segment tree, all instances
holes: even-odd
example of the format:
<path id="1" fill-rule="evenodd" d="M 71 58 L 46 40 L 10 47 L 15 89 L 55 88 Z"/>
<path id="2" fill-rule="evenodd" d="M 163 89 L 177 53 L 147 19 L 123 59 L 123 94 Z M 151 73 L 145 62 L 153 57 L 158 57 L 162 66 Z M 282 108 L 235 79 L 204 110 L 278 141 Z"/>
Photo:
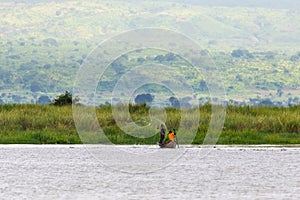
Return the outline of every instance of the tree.
<path id="1" fill-rule="evenodd" d="M 233 50 L 231 54 L 232 57 L 234 57 L 238 58 L 243 56 L 244 54 L 243 50 L 237 49 L 239 50 Z"/>
<path id="2" fill-rule="evenodd" d="M 232 57 L 240 58 L 241 57 L 254 58 L 254 57 L 248 50 L 244 50 L 238 49 L 237 50 L 233 50 L 231 54 Z"/>
<path id="3" fill-rule="evenodd" d="M 21 99 L 22 99 L 21 96 L 17 95 L 12 95 L 12 98 L 13 102 L 20 103 Z"/>
<path id="4" fill-rule="evenodd" d="M 202 80 L 201 80 L 199 85 L 200 89 L 200 91 L 208 91 L 208 89 L 206 81 Z"/>
<path id="5" fill-rule="evenodd" d="M 140 94 L 136 96 L 135 99 L 135 103 L 139 104 L 143 104 L 144 103 L 149 104 L 154 100 L 154 96 L 150 94 Z"/>
<path id="6" fill-rule="evenodd" d="M 48 96 L 44 95 L 43 95 L 39 97 L 37 101 L 38 104 L 50 104 L 51 102 L 50 98 Z"/>
<path id="7" fill-rule="evenodd" d="M 298 55 L 295 55 L 291 56 L 290 60 L 294 62 L 298 61 L 299 60 L 299 56 Z"/>
<path id="8" fill-rule="evenodd" d="M 125 64 L 124 66 L 123 63 L 122 64 L 121 59 L 119 59 L 117 60 L 111 64 L 111 66 L 115 71 L 117 74 L 123 73 L 126 68 Z"/>
<path id="9" fill-rule="evenodd" d="M 163 62 L 164 60 L 164 56 L 163 55 L 159 55 L 155 57 L 154 60 L 156 61 Z"/>
<path id="10" fill-rule="evenodd" d="M 46 38 L 48 39 L 45 39 L 42 41 L 45 46 L 56 46 L 57 48 L 58 44 L 58 43 L 55 39 L 51 38 Z"/>
<path id="11" fill-rule="evenodd" d="M 67 105 L 71 105 L 73 102 L 76 103 L 80 100 L 77 98 L 73 99 L 72 96 L 72 95 L 69 91 L 65 91 L 65 92 L 66 93 L 62 94 L 55 99 L 53 100 L 52 105 L 59 106 Z"/>
<path id="12" fill-rule="evenodd" d="M 32 82 L 30 86 L 31 93 L 32 92 L 37 92 L 42 91 L 42 89 L 39 83 L 37 82 Z"/>
<path id="13" fill-rule="evenodd" d="M 277 95 L 280 97 L 282 97 L 283 93 L 284 92 L 280 89 L 277 90 Z"/>
<path id="14" fill-rule="evenodd" d="M 57 16 L 61 15 L 61 11 L 59 10 L 56 11 L 56 16 Z"/>
<path id="15" fill-rule="evenodd" d="M 145 59 L 141 57 L 139 57 L 138 59 L 137 57 L 137 62 L 140 63 L 146 62 L 145 61 Z"/>
<path id="16" fill-rule="evenodd" d="M 176 57 L 173 53 L 169 53 L 165 55 L 165 60 L 168 61 L 173 61 L 177 58 Z"/>
<path id="17" fill-rule="evenodd" d="M 174 97 L 170 97 L 169 100 L 171 104 L 172 107 L 176 108 L 180 108 L 180 103 L 178 99 Z"/>
<path id="18" fill-rule="evenodd" d="M 48 63 L 43 66 L 44 69 L 47 69 L 51 68 L 51 64 L 48 64 Z"/>
<path id="19" fill-rule="evenodd" d="M 260 105 L 263 106 L 274 106 L 274 105 L 271 99 L 267 98 L 262 100 L 261 99 Z"/>

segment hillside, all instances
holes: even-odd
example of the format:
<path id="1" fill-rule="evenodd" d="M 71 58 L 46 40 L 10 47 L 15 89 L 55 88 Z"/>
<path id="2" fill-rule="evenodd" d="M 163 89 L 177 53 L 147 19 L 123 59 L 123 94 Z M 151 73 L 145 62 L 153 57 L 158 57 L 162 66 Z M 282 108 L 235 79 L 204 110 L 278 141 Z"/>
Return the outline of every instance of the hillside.
<path id="1" fill-rule="evenodd" d="M 298 22 L 300 18 L 300 13 L 297 7 L 279 7 L 271 8 L 264 5 L 248 7 L 245 3 L 241 6 L 231 6 L 227 4 L 206 5 L 192 1 L 177 2 L 164 0 L 139 2 L 131 1 L 94 1 L 90 0 L 82 2 L 61 0 L 57 2 L 47 1 L 24 1 L 15 3 L 11 2 L 0 1 L 0 46 L 0 102 L 8 103 L 15 102 L 36 102 L 40 96 L 45 95 L 51 99 L 66 90 L 71 90 L 79 67 L 90 52 L 102 41 L 112 36 L 131 29 L 149 27 L 156 27 L 165 28 L 183 33 L 196 40 L 205 52 L 209 53 L 217 66 L 221 69 L 228 98 L 240 102 L 255 98 L 260 99 L 268 99 L 287 103 L 299 103 L 300 91 L 299 87 L 300 67 L 300 26 Z M 168 52 L 154 52 L 151 56 L 141 53 L 136 53 L 128 56 L 128 60 L 122 65 L 124 69 L 115 73 L 108 73 L 104 80 L 100 80 L 98 96 L 105 96 L 119 77 L 127 70 L 141 61 L 151 63 L 159 55 L 165 56 Z M 195 85 L 196 99 L 206 94 L 198 84 L 206 78 L 201 76 L 192 77 L 190 71 L 182 70 L 177 72 L 183 74 Z M 182 66 L 181 60 L 175 60 L 169 65 Z"/>

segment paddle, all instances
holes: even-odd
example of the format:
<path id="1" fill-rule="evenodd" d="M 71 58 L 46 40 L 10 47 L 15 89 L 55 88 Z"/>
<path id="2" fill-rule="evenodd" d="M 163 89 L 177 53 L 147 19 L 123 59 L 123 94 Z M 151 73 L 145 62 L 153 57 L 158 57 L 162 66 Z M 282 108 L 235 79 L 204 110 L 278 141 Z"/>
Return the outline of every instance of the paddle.
<path id="1" fill-rule="evenodd" d="M 173 129 L 174 133 L 177 146 L 179 149 L 179 145 L 176 132 L 175 129 Z"/>

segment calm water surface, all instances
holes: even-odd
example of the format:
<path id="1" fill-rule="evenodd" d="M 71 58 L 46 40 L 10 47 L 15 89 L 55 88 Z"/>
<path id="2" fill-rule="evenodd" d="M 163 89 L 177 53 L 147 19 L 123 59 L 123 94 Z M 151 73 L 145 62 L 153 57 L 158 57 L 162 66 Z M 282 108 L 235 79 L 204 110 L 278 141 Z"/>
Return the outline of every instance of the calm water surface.
<path id="1" fill-rule="evenodd" d="M 96 146 L 88 147 L 84 146 L 30 145 L 1 145 L 0 150 L 0 199 L 300 199 L 300 148 L 214 148 L 202 154 L 202 148 L 159 149 L 155 146 Z"/>

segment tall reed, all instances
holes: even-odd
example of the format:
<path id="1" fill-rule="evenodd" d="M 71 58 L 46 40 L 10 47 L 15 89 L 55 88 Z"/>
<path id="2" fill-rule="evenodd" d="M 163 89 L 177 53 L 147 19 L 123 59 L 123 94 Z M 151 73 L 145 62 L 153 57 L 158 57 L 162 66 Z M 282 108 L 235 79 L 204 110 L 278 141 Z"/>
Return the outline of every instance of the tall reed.
<path id="1" fill-rule="evenodd" d="M 68 106 L 38 105 L 27 104 L 23 105 L 16 104 L 14 105 L 0 105 L 0 143 L 82 143 L 76 129 L 73 118 L 72 107 Z M 226 117 L 222 133 L 218 141 L 219 144 L 291 144 L 300 143 L 300 106 L 296 106 L 288 108 L 264 107 L 253 107 L 249 106 L 243 107 L 228 106 L 226 110 Z M 178 129 L 179 125 L 187 127 L 196 125 L 196 132 L 177 132 L 181 143 L 192 144 L 202 144 L 210 124 L 211 116 L 211 106 L 208 104 L 199 108 L 199 110 L 182 110 L 174 108 L 169 108 L 152 110 L 153 113 L 159 113 L 159 118 L 163 119 L 168 129 Z M 147 138 L 138 138 L 127 134 L 118 127 L 113 114 L 111 106 L 101 106 L 94 108 L 97 118 L 94 122 L 88 116 L 81 116 L 81 123 L 86 126 L 88 130 L 97 130 L 100 126 L 109 141 L 118 144 L 155 144 L 158 140 L 159 134 L 157 129 L 157 133 Z M 143 126 L 151 122 L 151 109 L 145 105 L 130 105 L 129 110 L 130 116 L 134 122 L 140 126 Z M 96 140 L 91 139 L 83 142 L 96 143 L 100 143 L 104 141 L 101 136 Z M 183 113 L 188 113 L 199 112 L 200 116 L 198 121 L 194 114 L 186 115 L 183 123 Z M 83 115 L 86 107 L 82 105 Z M 190 136 L 193 136 L 193 141 L 190 140 Z"/>

